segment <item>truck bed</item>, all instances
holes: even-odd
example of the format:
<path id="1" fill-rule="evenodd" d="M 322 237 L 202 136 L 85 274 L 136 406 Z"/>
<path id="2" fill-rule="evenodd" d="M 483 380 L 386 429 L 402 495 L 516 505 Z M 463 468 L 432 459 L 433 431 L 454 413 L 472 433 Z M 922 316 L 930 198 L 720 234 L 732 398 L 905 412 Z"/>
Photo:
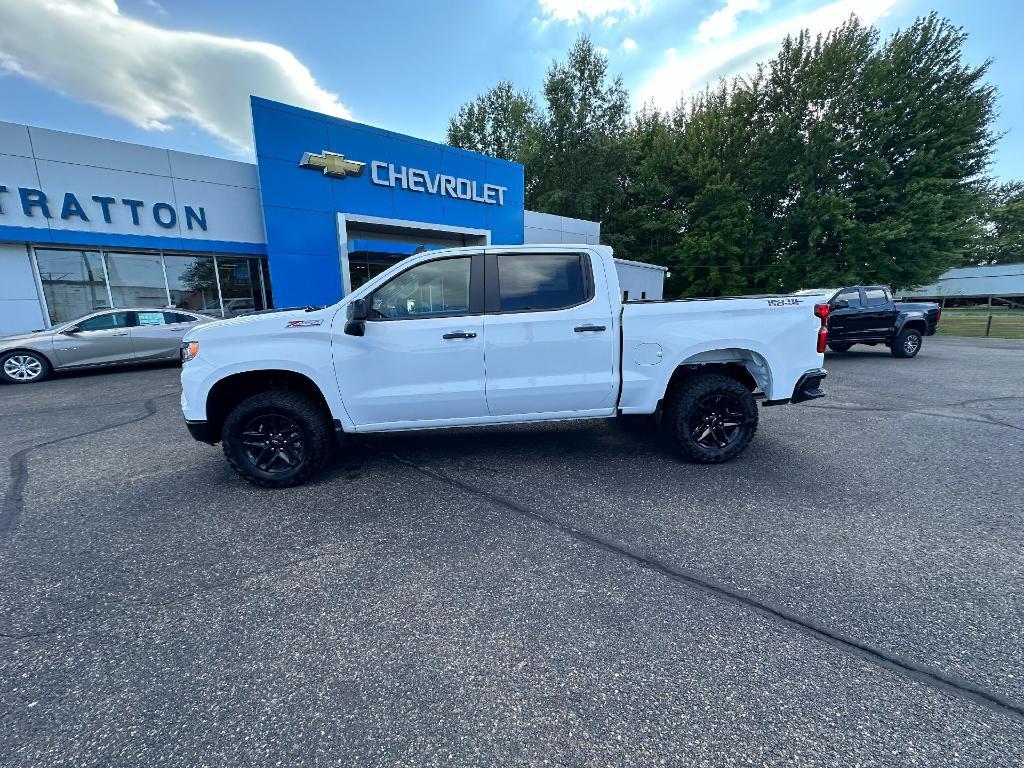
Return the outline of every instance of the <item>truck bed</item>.
<path id="1" fill-rule="evenodd" d="M 769 401 L 790 399 L 798 381 L 807 371 L 822 366 L 822 355 L 817 352 L 817 336 L 822 322 L 814 314 L 814 301 L 809 297 L 767 295 L 673 300 L 627 302 L 622 305 L 623 371 L 622 403 L 624 412 L 641 412 L 664 392 L 667 378 L 681 364 L 737 363 L 747 368 Z"/>

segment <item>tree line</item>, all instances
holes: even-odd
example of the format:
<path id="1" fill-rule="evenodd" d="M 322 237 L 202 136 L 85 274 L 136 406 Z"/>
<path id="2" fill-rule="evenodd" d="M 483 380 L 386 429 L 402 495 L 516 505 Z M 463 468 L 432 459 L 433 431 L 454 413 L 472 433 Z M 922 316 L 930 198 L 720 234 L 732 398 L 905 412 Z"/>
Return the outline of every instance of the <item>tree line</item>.
<path id="1" fill-rule="evenodd" d="M 854 17 L 824 36 L 805 32 L 786 38 L 777 54 L 748 76 L 718 83 L 667 111 L 647 105 L 634 115 L 621 78 L 610 75 L 607 57 L 584 36 L 546 73 L 540 98 L 503 81 L 463 106 L 448 124 L 448 144 L 523 163 L 526 175 L 526 205 L 532 210 L 602 221 L 602 238 L 622 257 L 669 267 L 668 295 L 718 295 L 783 291 L 862 282 L 887 284 L 897 289 L 927 284 L 954 265 L 1024 261 L 1024 183 L 998 183 L 986 176 L 995 144 L 996 90 L 984 80 L 990 63 L 971 67 L 962 56 L 967 33 L 933 13 L 887 38 Z"/>

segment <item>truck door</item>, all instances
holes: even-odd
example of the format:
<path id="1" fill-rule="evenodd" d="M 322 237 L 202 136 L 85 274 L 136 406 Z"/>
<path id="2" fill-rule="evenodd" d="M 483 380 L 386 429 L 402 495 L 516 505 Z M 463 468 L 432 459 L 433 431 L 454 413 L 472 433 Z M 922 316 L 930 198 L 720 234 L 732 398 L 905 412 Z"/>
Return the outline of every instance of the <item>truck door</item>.
<path id="1" fill-rule="evenodd" d="M 879 287 L 868 287 L 863 289 L 864 293 L 865 304 L 861 316 L 863 337 L 873 339 L 885 339 L 891 334 L 895 326 L 897 311 L 886 289 Z"/>
<path id="2" fill-rule="evenodd" d="M 618 296 L 613 309 L 603 262 L 590 253 L 498 253 L 487 254 L 487 313 L 484 321 L 488 411 L 493 416 L 592 412 L 593 416 L 613 413 L 616 401 L 619 343 L 613 311 L 618 309 Z"/>
<path id="3" fill-rule="evenodd" d="M 830 338 L 839 341 L 853 341 L 861 337 L 862 333 L 861 322 L 862 302 L 860 289 L 855 287 L 842 290 L 832 299 L 828 321 L 828 330 Z M 846 302 L 848 306 L 843 306 L 841 302 Z"/>
<path id="4" fill-rule="evenodd" d="M 339 317 L 332 330 L 334 366 L 345 409 L 357 427 L 400 428 L 431 422 L 487 416 L 484 375 L 483 282 L 483 254 L 433 259 L 416 263 L 375 290 L 367 299 L 370 308 L 363 337 L 344 334 L 344 317 Z"/>

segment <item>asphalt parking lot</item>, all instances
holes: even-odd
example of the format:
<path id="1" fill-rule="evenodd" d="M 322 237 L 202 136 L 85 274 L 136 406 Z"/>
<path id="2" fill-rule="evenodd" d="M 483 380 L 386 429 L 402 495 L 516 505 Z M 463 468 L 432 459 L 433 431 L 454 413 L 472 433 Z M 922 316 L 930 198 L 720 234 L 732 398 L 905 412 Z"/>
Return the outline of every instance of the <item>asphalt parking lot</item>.
<path id="1" fill-rule="evenodd" d="M 829 398 L 811 404 L 762 410 L 761 428 L 749 452 L 731 465 L 705 467 L 683 464 L 644 419 L 366 437 L 306 487 L 277 492 L 254 489 L 232 476 L 218 449 L 190 440 L 178 413 L 178 371 L 167 367 L 62 376 L 37 385 L 0 387 L 3 462 L 0 483 L 0 765 L 88 765 L 831 765 L 1020 766 L 1024 752 L 1024 342 L 931 338 L 915 360 L 895 360 L 881 347 L 827 357 Z"/>

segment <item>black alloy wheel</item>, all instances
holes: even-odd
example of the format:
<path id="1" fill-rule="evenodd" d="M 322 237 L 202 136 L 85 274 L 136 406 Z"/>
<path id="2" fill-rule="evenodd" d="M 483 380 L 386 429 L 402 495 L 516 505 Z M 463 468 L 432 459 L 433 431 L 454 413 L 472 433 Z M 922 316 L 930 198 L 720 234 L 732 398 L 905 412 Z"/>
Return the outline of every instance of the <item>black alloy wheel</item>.
<path id="1" fill-rule="evenodd" d="M 693 376 L 681 381 L 669 396 L 665 407 L 664 424 L 679 451 L 685 459 L 699 463 L 721 463 L 737 457 L 747 448 L 757 429 L 758 423 L 757 405 L 748 387 L 743 383 L 727 375 L 706 373 Z"/>
<path id="2" fill-rule="evenodd" d="M 270 475 L 290 472 L 300 465 L 306 456 L 307 444 L 306 437 L 301 428 L 291 419 L 284 415 L 269 413 L 259 415 L 249 420 L 239 437 L 248 459 L 257 469 Z"/>
<path id="3" fill-rule="evenodd" d="M 738 399 L 734 395 L 727 393 L 720 393 L 706 396 L 697 402 L 689 417 L 687 426 L 690 431 L 691 438 L 699 445 L 708 448 L 724 449 L 735 443 L 739 438 L 746 419 Z"/>
<path id="4" fill-rule="evenodd" d="M 247 482 L 265 488 L 282 488 L 302 484 L 323 468 L 329 459 L 336 439 L 326 404 L 307 393 L 283 390 L 273 390 L 254 395 L 243 401 L 230 412 L 224 422 L 222 432 L 223 451 L 231 467 Z"/>

